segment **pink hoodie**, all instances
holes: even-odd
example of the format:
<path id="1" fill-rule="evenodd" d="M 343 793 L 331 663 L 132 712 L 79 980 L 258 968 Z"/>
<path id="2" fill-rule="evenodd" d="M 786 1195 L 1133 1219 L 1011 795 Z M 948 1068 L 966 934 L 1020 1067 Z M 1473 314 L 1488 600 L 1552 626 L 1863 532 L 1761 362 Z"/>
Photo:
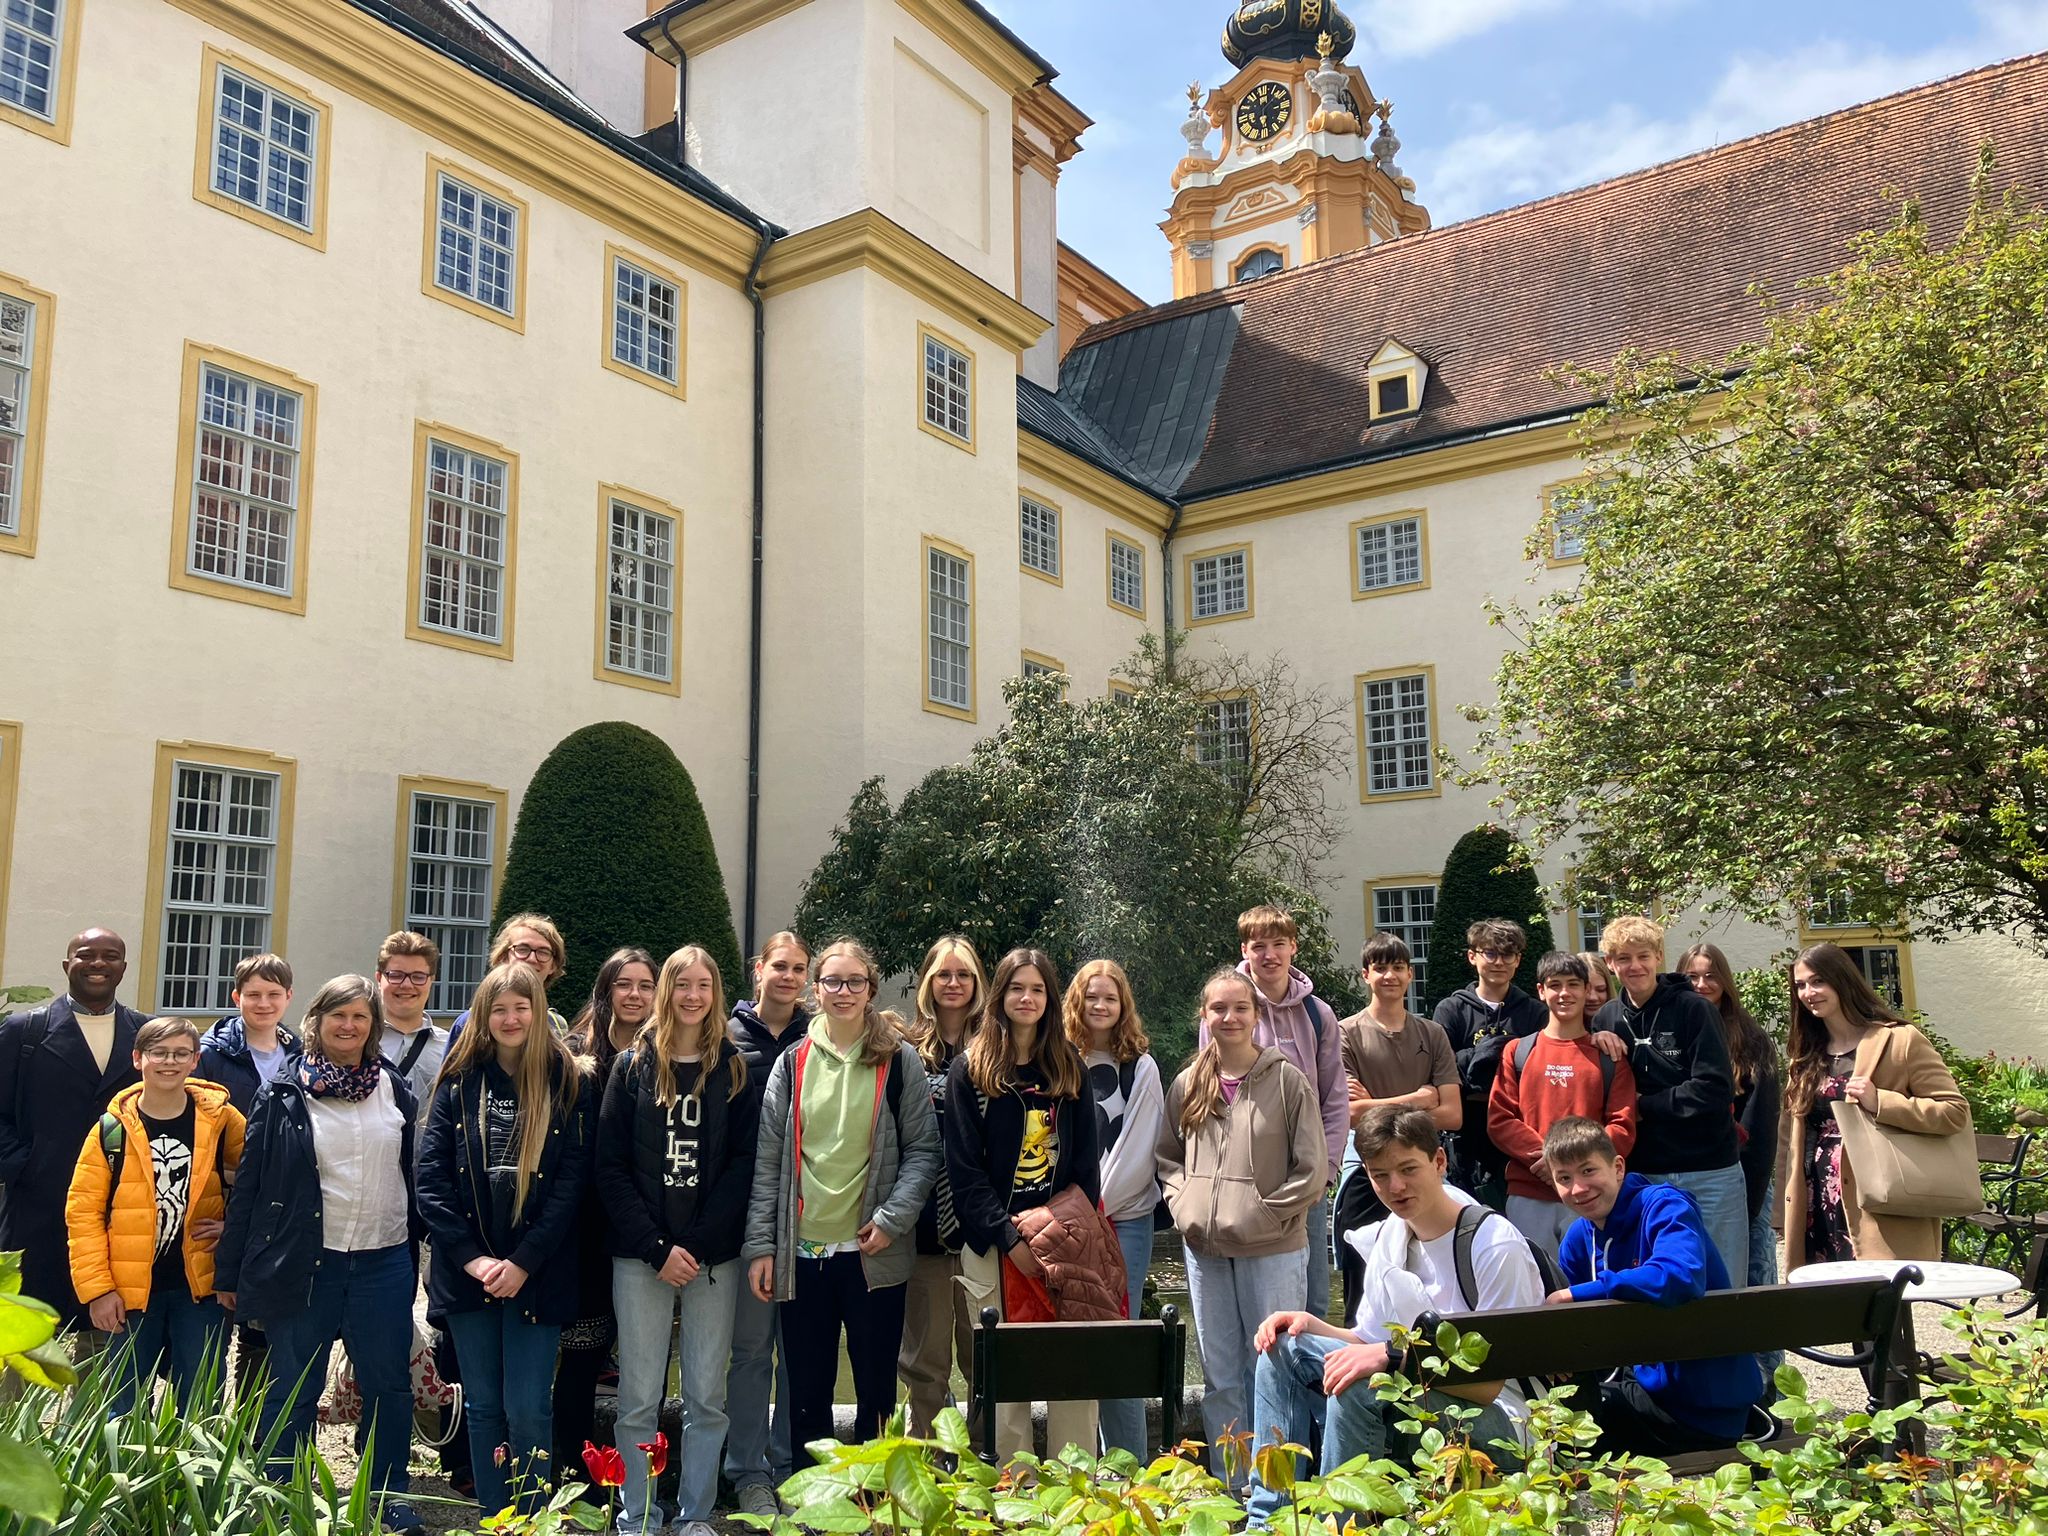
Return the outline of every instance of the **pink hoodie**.
<path id="1" fill-rule="evenodd" d="M 1342 1165 L 1345 1142 L 1349 1132 L 1348 1088 L 1342 1063 L 1339 1024 L 1330 1006 L 1318 999 L 1316 1005 L 1321 1028 L 1309 1018 L 1307 1001 L 1313 989 L 1310 979 L 1297 968 L 1290 968 L 1290 982 L 1284 1001 L 1274 1004 L 1253 983 L 1258 1015 L 1252 1039 L 1259 1046 L 1276 1048 L 1304 1074 L 1320 1107 L 1327 1145 L 1326 1175 L 1332 1177 Z M 1209 1033 L 1205 1022 L 1198 1029 L 1198 1047 L 1208 1043 Z M 1250 979 L 1251 967 L 1247 961 L 1236 968 Z"/>

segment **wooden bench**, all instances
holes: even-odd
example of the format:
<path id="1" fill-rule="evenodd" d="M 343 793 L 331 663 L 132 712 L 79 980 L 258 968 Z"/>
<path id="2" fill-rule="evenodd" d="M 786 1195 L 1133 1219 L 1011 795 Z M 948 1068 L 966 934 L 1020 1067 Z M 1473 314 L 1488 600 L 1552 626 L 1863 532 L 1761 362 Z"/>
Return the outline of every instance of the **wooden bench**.
<path id="1" fill-rule="evenodd" d="M 2026 1129 L 2015 1135 L 1976 1134 L 1975 1141 L 1985 1199 L 1983 1210 L 1950 1220 L 1944 1228 L 1944 1258 L 2018 1270 L 2025 1267 L 2036 1238 L 2048 1228 L 2048 1214 L 2018 1212 L 2019 1193 L 2028 1181 L 2027 1159 L 2036 1139 L 2036 1132 Z"/>
<path id="2" fill-rule="evenodd" d="M 994 1462 L 998 1404 L 1157 1397 L 1162 1403 L 1161 1445 L 1177 1445 L 1185 1382 L 1185 1329 L 1177 1308 L 1168 1304 L 1157 1319 L 1104 1322 L 1003 1324 L 996 1308 L 984 1308 L 973 1334 L 970 1427 L 977 1431 L 982 1456 Z"/>
<path id="3" fill-rule="evenodd" d="M 1821 1364 L 1861 1371 L 1874 1410 L 1908 1401 L 1915 1386 L 1910 1364 L 1894 1346 L 1901 1333 L 1904 1286 L 1921 1275 L 1909 1266 L 1892 1280 L 1864 1279 L 1809 1285 L 1780 1285 L 1712 1292 L 1699 1300 L 1671 1308 L 1607 1300 L 1444 1316 L 1425 1313 L 1416 1330 L 1427 1341 L 1443 1321 L 1486 1338 L 1491 1348 L 1483 1367 L 1462 1379 L 1481 1381 L 1603 1376 L 1622 1367 L 1783 1350 Z M 1698 1472 L 1745 1459 L 1739 1447 L 1682 1456 L 1668 1462 L 1674 1472 Z M 1774 1422 L 1774 1435 L 1757 1443 L 1784 1449 L 1798 1440 Z M 1581 1410 L 1589 1407 L 1583 1390 L 1571 1400 Z M 1846 1346 L 1846 1353 L 1832 1353 L 1823 1346 Z"/>

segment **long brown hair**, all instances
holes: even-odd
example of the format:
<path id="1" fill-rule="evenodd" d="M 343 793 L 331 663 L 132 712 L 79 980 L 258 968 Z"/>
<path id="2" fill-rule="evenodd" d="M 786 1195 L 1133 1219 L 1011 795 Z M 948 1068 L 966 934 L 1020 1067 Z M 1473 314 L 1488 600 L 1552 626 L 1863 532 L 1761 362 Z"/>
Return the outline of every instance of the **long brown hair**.
<path id="1" fill-rule="evenodd" d="M 1720 990 L 1719 1012 L 1724 1026 L 1733 1070 L 1733 1086 L 1738 1095 L 1750 1092 L 1775 1063 L 1776 1051 L 1772 1041 L 1742 1004 L 1730 963 L 1721 948 L 1711 943 L 1700 943 L 1687 950 L 1680 959 L 1679 969 L 1682 973 L 1693 961 L 1705 959 Z"/>
<path id="2" fill-rule="evenodd" d="M 1221 1089 L 1220 1045 L 1213 1037 L 1196 1052 L 1185 1070 L 1186 1084 L 1179 1120 L 1183 1136 L 1192 1136 L 1206 1120 L 1224 1113 L 1228 1108 Z M 1241 987 L 1251 1002 L 1256 1020 L 1258 997 L 1251 979 L 1236 968 L 1227 966 L 1214 971 L 1204 983 L 1200 996 L 1196 1025 L 1198 1031 L 1211 993 L 1220 986 L 1231 985 Z"/>
<path id="3" fill-rule="evenodd" d="M 1065 1035 L 1083 1055 L 1094 1048 L 1094 1035 L 1085 1015 L 1086 990 L 1088 982 L 1097 977 L 1108 977 L 1118 990 L 1120 1013 L 1110 1035 L 1109 1053 L 1120 1063 L 1132 1061 L 1147 1052 L 1150 1042 L 1137 1008 L 1127 975 L 1117 962 L 1107 959 L 1094 959 L 1081 966 L 1067 988 L 1062 1007 Z"/>
<path id="4" fill-rule="evenodd" d="M 963 1043 L 974 1034 L 987 1003 L 988 982 L 974 945 L 962 934 L 941 935 L 928 949 L 920 965 L 914 997 L 915 1025 L 905 1031 L 929 1071 L 940 1072 L 949 1064 L 932 997 L 934 972 L 944 960 L 956 956 L 963 958 L 972 977 L 974 991 L 965 1011 Z"/>
<path id="5" fill-rule="evenodd" d="M 673 1060 L 693 1052 L 699 1057 L 700 1070 L 691 1088 L 691 1097 L 699 1096 L 726 1040 L 726 1014 L 722 975 L 715 959 L 701 946 L 687 945 L 673 952 L 662 965 L 656 984 L 653 1014 L 636 1039 L 651 1059 L 657 1102 L 666 1108 L 678 1098 Z M 707 970 L 712 986 L 710 1004 L 691 1041 L 683 1039 L 684 1026 L 674 1005 L 679 974 L 695 964 Z M 736 1098 L 745 1088 L 746 1066 L 744 1056 L 736 1050 L 728 1052 L 729 1076 L 728 1099 Z"/>
<path id="6" fill-rule="evenodd" d="M 1797 1115 L 1810 1111 L 1826 1069 L 1828 1031 L 1825 1024 L 1801 1003 L 1796 983 L 1796 966 L 1804 965 L 1835 993 L 1845 1017 L 1860 1026 L 1909 1022 L 1877 994 L 1854 961 L 1835 943 L 1818 943 L 1800 952 L 1791 971 L 1789 1050 L 1786 1097 L 1788 1105 Z"/>
<path id="7" fill-rule="evenodd" d="M 566 1037 L 572 1051 L 591 1060 L 596 1075 L 600 1081 L 608 1076 L 612 1062 L 622 1049 L 612 1038 L 613 1016 L 611 990 L 628 965 L 639 964 L 646 968 L 651 978 L 658 978 L 659 967 L 646 950 L 636 947 L 626 947 L 614 951 L 601 966 L 594 981 L 590 997 L 576 1016 Z"/>
<path id="8" fill-rule="evenodd" d="M 879 1008 L 876 1001 L 882 978 L 873 956 L 864 945 L 850 938 L 841 938 L 825 946 L 814 959 L 811 968 L 814 1007 L 822 1013 L 822 1002 L 815 995 L 817 978 L 826 960 L 841 956 L 850 957 L 858 962 L 867 978 L 862 1045 L 862 1060 L 865 1065 L 886 1069 L 903 1039 L 903 1021 L 896 1012 Z"/>
<path id="9" fill-rule="evenodd" d="M 498 1043 L 488 1026 L 493 1005 L 507 993 L 527 999 L 533 1016 L 510 1073 L 518 1105 L 513 1134 L 517 1150 L 514 1210 L 523 1212 L 529 1189 L 556 1119 L 574 1107 L 588 1067 L 552 1029 L 542 974 L 520 961 L 494 967 L 482 979 L 470 1003 L 468 1024 L 444 1059 L 435 1086 L 479 1069 L 496 1054 Z"/>
<path id="10" fill-rule="evenodd" d="M 1045 1093 L 1052 1098 L 1079 1097 L 1083 1076 L 1080 1055 L 1063 1033 L 1056 1014 L 1062 994 L 1057 969 L 1050 957 L 1038 949 L 1017 948 L 1005 955 L 994 970 L 981 1023 L 965 1051 L 970 1077 L 977 1089 L 992 1098 L 1010 1088 L 1013 1076 L 1011 1024 L 1003 1009 L 1003 998 L 1012 977 L 1025 968 L 1036 970 L 1046 989 L 1046 1008 L 1036 1030 L 1031 1062 L 1043 1080 Z"/>

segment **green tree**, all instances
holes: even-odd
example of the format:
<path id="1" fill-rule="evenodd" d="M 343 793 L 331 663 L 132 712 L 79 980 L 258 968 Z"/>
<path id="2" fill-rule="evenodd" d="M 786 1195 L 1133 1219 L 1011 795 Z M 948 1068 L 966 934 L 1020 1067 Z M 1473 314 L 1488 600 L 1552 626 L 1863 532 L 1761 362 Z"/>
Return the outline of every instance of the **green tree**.
<path id="1" fill-rule="evenodd" d="M 1909 202 L 1892 228 L 1859 239 L 1852 260 L 1791 305 L 1768 304 L 1768 332 L 1755 346 L 1702 367 L 1625 355 L 1594 381 L 1609 404 L 1588 416 L 1583 437 L 1595 477 L 1579 506 L 1547 515 L 1530 548 L 1547 547 L 1562 514 L 1576 519 L 1587 558 L 1574 590 L 1493 611 L 1517 641 L 1504 659 L 1467 783 L 1490 782 L 1533 846 L 1572 845 L 1592 881 L 1773 922 L 1825 892 L 1873 923 L 1912 920 L 1931 933 L 2012 928 L 2048 948 L 2048 543 L 2048 243 L 2040 212 L 1994 196 L 1988 149 L 1961 232 L 1938 239 Z"/>
<path id="2" fill-rule="evenodd" d="M 705 815 L 689 773 L 665 742 L 635 724 L 615 721 L 587 725 L 564 738 L 538 767 L 522 801 L 493 921 L 526 910 L 552 916 L 565 935 L 568 972 L 551 987 L 550 1003 L 571 1017 L 587 999 L 597 970 L 614 948 L 642 946 L 659 960 L 683 944 L 700 944 L 717 959 L 729 998 L 741 996 L 746 982 L 728 896 Z"/>
<path id="3" fill-rule="evenodd" d="M 1439 884 L 1428 954 L 1425 1007 L 1429 1007 L 1477 979 L 1467 956 L 1467 931 L 1473 922 L 1503 917 L 1521 925 L 1528 939 L 1515 983 L 1533 993 L 1536 965 L 1542 954 L 1555 947 L 1546 904 L 1535 870 L 1507 831 L 1490 825 L 1463 834 L 1450 853 Z"/>

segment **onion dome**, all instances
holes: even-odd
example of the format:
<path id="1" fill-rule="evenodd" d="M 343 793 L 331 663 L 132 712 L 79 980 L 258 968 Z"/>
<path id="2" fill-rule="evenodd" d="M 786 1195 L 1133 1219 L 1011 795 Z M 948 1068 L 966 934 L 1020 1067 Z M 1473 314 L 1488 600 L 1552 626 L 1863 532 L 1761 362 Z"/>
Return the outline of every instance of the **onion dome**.
<path id="1" fill-rule="evenodd" d="M 1327 33 L 1332 41 L 1331 59 L 1344 59 L 1356 43 L 1356 29 L 1331 0 L 1241 0 L 1226 23 L 1222 45 L 1224 57 L 1238 68 L 1259 57 L 1290 61 L 1315 57 L 1320 35 Z"/>

